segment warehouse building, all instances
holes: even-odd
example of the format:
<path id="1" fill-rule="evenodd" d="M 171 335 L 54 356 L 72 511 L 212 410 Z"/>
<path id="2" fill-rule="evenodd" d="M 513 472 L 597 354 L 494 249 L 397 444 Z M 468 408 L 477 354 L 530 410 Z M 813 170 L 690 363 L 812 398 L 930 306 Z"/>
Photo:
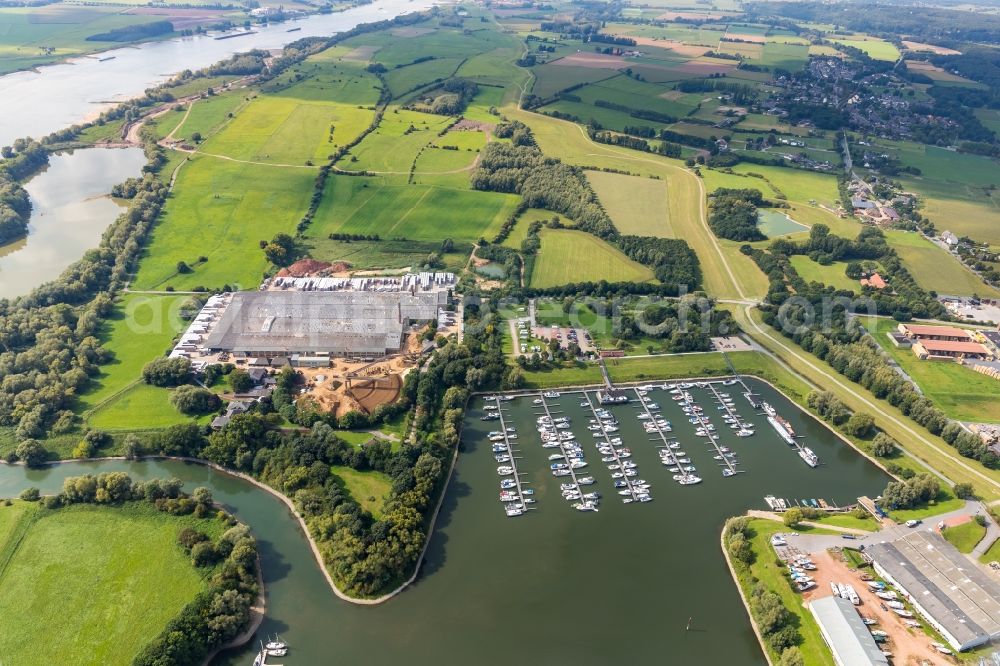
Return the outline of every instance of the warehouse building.
<path id="1" fill-rule="evenodd" d="M 913 341 L 911 348 L 914 355 L 923 360 L 946 360 L 958 358 L 976 360 L 988 360 L 992 358 L 990 350 L 980 343 L 970 341 L 966 342 L 960 341 L 928 339 Z"/>
<path id="2" fill-rule="evenodd" d="M 829 596 L 810 602 L 809 607 L 819 626 L 822 636 L 829 647 L 837 666 L 888 666 L 889 660 L 881 650 L 851 602 L 838 596 Z"/>
<path id="3" fill-rule="evenodd" d="M 976 564 L 962 554 L 933 530 L 914 530 L 894 541 L 875 544 L 865 549 L 866 558 L 870 559 L 876 572 L 896 587 L 917 612 L 943 636 L 953 648 L 960 651 L 971 649 L 1000 637 L 1000 586 Z"/>
<path id="4" fill-rule="evenodd" d="M 240 292 L 233 294 L 200 342 L 202 351 L 210 354 L 227 353 L 237 357 L 272 359 L 276 357 L 293 357 L 309 365 L 311 360 L 332 357 L 372 359 L 400 352 L 405 334 L 412 327 L 438 320 L 439 309 L 447 305 L 447 290 L 411 292 L 405 291 L 378 292 L 374 291 L 274 291 Z"/>
<path id="5" fill-rule="evenodd" d="M 970 342 L 974 340 L 974 336 L 970 331 L 956 327 L 927 325 L 921 325 L 906 323 L 902 323 L 898 325 L 898 331 L 905 336 L 913 340 L 927 340 L 950 341 Z"/>

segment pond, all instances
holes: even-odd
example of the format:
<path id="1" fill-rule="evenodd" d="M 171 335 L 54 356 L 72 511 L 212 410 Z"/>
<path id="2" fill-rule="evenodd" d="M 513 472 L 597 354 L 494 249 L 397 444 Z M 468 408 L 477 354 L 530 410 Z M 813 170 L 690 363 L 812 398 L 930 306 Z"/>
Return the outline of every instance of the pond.
<path id="1" fill-rule="evenodd" d="M 93 148 L 50 155 L 49 165 L 24 185 L 31 199 L 32 209 L 27 237 L 0 247 L 0 298 L 10 298 L 26 294 L 34 288 L 59 276 L 66 267 L 80 259 L 86 250 L 97 247 L 103 232 L 123 210 L 123 205 L 107 196 L 114 185 L 140 175 L 146 159 L 141 148 L 101 149 Z"/>
<path id="2" fill-rule="evenodd" d="M 616 502 L 609 475 L 584 435 L 587 413 L 579 406 L 580 394 L 567 394 L 553 401 L 572 420 L 604 499 L 599 513 L 577 513 L 559 495 L 558 481 L 548 473 L 547 454 L 533 428 L 537 409 L 527 397 L 509 403 L 510 418 L 517 422 L 522 459 L 517 463 L 535 489 L 538 511 L 508 520 L 498 500 L 497 465 L 486 437 L 496 422 L 480 422 L 482 400 L 473 400 L 463 432 L 462 451 L 419 579 L 404 593 L 380 607 L 360 607 L 338 600 L 329 590 L 297 525 L 277 498 L 246 483 L 200 466 L 169 461 L 74 463 L 38 470 L 0 466 L 0 496 L 14 495 L 29 484 L 53 493 L 67 476 L 123 469 L 136 478 L 176 476 L 190 489 L 202 485 L 212 488 L 217 499 L 250 524 L 259 541 L 270 608 L 260 634 L 279 633 L 293 648 L 283 664 L 362 663 L 436 666 L 441 663 L 506 664 L 516 663 L 603 665 L 623 660 L 679 663 L 759 666 L 764 663 L 721 553 L 718 537 L 724 520 L 749 508 L 762 508 L 765 493 L 791 498 L 822 498 L 842 505 L 882 490 L 888 477 L 766 384 L 752 383 L 788 419 L 823 462 L 818 469 L 809 469 L 735 390 L 739 414 L 757 424 L 757 435 L 739 440 L 723 435 L 724 443 L 738 452 L 746 472 L 725 480 L 715 472 L 711 456 L 676 406 L 660 391 L 654 395 L 705 480 L 700 486 L 682 487 L 673 482 L 639 424 L 635 405 L 613 407 L 622 424 L 620 435 L 631 448 L 642 477 L 653 483 L 653 503 L 625 505 Z M 253 654 L 249 648 L 217 662 L 250 666 Z M 712 417 L 707 393 L 695 390 L 695 396 Z"/>
<path id="3" fill-rule="evenodd" d="M 786 214 L 777 210 L 769 209 L 758 209 L 758 227 L 764 234 L 771 238 L 810 230 L 808 226 L 796 221 Z"/>

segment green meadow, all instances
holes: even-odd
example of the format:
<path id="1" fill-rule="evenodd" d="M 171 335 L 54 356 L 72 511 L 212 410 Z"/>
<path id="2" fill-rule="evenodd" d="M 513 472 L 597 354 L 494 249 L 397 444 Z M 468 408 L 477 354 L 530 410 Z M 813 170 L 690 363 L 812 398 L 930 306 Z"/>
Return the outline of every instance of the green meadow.
<path id="1" fill-rule="evenodd" d="M 536 256 L 530 286 L 540 288 L 550 287 L 568 283 L 606 280 L 610 282 L 646 282 L 654 279 L 652 271 L 624 255 L 621 251 L 589 233 L 567 229 L 541 229 L 541 248 Z"/>
<path id="2" fill-rule="evenodd" d="M 792 266 L 801 277 L 808 282 L 818 282 L 839 289 L 849 290 L 859 293 L 861 289 L 859 282 L 848 278 L 845 273 L 847 263 L 838 261 L 827 265 L 821 265 L 805 255 L 794 255 L 789 258 Z"/>
<path id="3" fill-rule="evenodd" d="M 268 265 L 258 241 L 269 239 L 279 232 L 294 233 L 296 224 L 308 206 L 316 173 L 314 169 L 245 164 L 200 155 L 192 159 L 178 174 L 175 193 L 168 201 L 161 218 L 154 230 L 131 286 L 136 289 L 163 289 L 169 285 L 180 291 L 198 286 L 217 287 L 227 284 L 255 289 Z M 180 261 L 187 263 L 191 272 L 179 274 L 177 267 Z M 198 262 L 203 255 L 208 261 Z"/>
<path id="4" fill-rule="evenodd" d="M 668 193 L 668 184 L 662 180 L 595 171 L 587 171 L 586 177 L 617 228 L 622 234 L 674 238 L 675 233 L 671 225 L 667 201 Z"/>
<path id="5" fill-rule="evenodd" d="M 382 472 L 372 471 L 360 471 L 344 466 L 332 466 L 331 471 L 340 483 L 363 509 L 370 512 L 377 519 L 381 517 L 384 501 L 392 488 L 392 481 L 390 477 Z"/>
<path id="6" fill-rule="evenodd" d="M 5 565 L 0 571 L 0 613 L 4 618 L 4 631 L 0 632 L 0 650 L 5 662 L 27 666 L 43 666 L 84 662 L 126 666 L 206 585 L 203 574 L 195 569 L 176 539 L 179 530 L 190 526 L 217 537 L 224 525 L 217 521 L 167 515 L 148 505 L 133 504 L 115 508 L 80 505 L 49 511 L 36 504 L 17 503 L 0 509 L 0 554 Z"/>
<path id="7" fill-rule="evenodd" d="M 402 175 L 408 174 L 412 164 L 423 147 L 438 139 L 438 133 L 449 125 L 451 121 L 450 117 L 418 112 L 392 107 L 384 115 L 377 129 L 368 135 L 342 159 L 337 164 L 338 168 L 354 172 L 368 172 Z"/>
<path id="8" fill-rule="evenodd" d="M 941 294 L 970 296 L 975 295 L 996 298 L 1000 297 L 1000 292 L 986 284 L 946 251 L 915 233 L 902 231 L 885 231 L 886 238 L 910 270 L 919 285 L 925 289 L 935 291 Z"/>

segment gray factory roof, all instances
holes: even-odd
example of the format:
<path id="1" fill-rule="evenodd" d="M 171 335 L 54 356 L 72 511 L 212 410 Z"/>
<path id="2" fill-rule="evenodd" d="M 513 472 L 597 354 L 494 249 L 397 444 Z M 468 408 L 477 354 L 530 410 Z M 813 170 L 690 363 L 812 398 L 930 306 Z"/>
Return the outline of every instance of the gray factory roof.
<path id="1" fill-rule="evenodd" d="M 913 602 L 949 633 L 962 646 L 974 645 L 992 637 L 1000 636 L 1000 586 L 938 534 L 930 530 L 914 530 L 896 541 L 876 544 L 867 548 L 865 552 L 912 598 Z"/>
<path id="2" fill-rule="evenodd" d="M 236 293 L 203 345 L 210 349 L 255 352 L 270 351 L 376 353 L 399 347 L 404 327 L 412 322 L 436 320 L 438 308 L 448 296 L 445 292 L 332 292 L 265 291 Z"/>
<path id="3" fill-rule="evenodd" d="M 831 596 L 818 599 L 810 603 L 810 608 L 819 625 L 824 637 L 834 655 L 836 663 L 845 666 L 883 666 L 889 663 L 851 602 L 838 596 Z"/>

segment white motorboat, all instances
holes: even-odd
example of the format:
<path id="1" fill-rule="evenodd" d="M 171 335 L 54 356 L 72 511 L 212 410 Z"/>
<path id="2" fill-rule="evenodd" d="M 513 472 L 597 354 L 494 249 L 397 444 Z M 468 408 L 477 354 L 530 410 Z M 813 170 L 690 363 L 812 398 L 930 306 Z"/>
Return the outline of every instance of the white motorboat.
<path id="1" fill-rule="evenodd" d="M 589 485 L 595 483 L 594 477 L 590 476 L 585 476 L 587 477 L 582 477 L 577 479 L 578 484 L 583 485 Z"/>

